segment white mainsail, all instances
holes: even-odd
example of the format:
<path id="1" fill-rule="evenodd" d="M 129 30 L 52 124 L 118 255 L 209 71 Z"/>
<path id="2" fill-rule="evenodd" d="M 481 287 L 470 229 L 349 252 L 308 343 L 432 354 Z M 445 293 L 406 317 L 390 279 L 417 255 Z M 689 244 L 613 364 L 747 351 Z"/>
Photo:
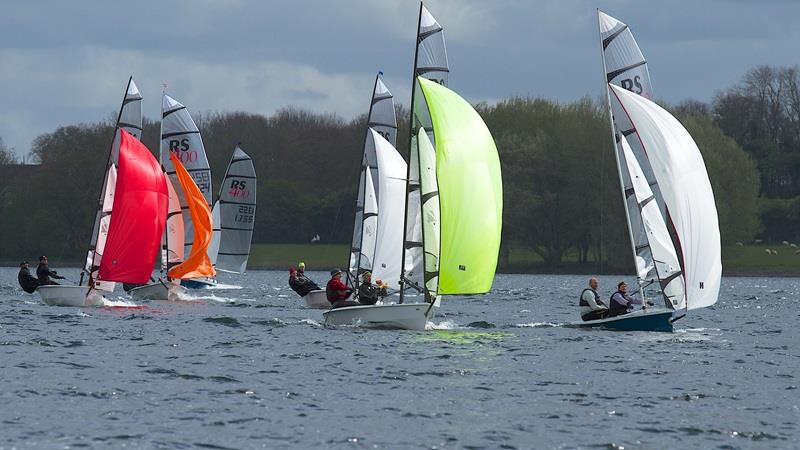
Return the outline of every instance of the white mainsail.
<path id="1" fill-rule="evenodd" d="M 378 207 L 373 180 L 370 170 L 364 172 L 365 174 L 365 185 L 364 208 L 362 219 L 363 220 L 362 227 L 361 248 L 358 257 L 357 265 L 359 273 L 372 270 L 374 252 L 375 250 L 378 219 Z"/>
<path id="2" fill-rule="evenodd" d="M 423 244 L 424 260 L 424 276 L 425 290 L 431 300 L 435 298 L 438 290 L 439 259 L 440 245 L 440 211 L 438 185 L 436 167 L 436 151 L 428 137 L 425 128 L 420 128 L 417 138 L 420 174 L 421 214 L 424 240 Z"/>
<path id="3" fill-rule="evenodd" d="M 425 273 L 427 265 L 423 249 L 424 231 L 422 223 L 422 204 L 420 190 L 420 180 L 417 135 L 419 129 L 425 128 L 432 147 L 436 144 L 433 127 L 428 110 L 416 81 L 418 76 L 434 81 L 440 85 L 447 86 L 449 77 L 449 67 L 445 43 L 443 28 L 424 5 L 420 4 L 420 10 L 416 43 L 417 43 L 412 80 L 411 122 L 409 144 L 409 157 L 407 191 L 402 278 L 418 289 L 422 289 L 426 278 Z"/>
<path id="4" fill-rule="evenodd" d="M 712 305 L 717 301 L 721 278 L 721 251 L 719 223 L 712 189 L 701 153 L 685 128 L 668 112 L 653 102 L 614 85 L 610 85 L 613 94 L 624 108 L 631 123 L 635 126 L 659 184 L 677 236 L 683 260 L 683 273 L 686 289 L 686 309 L 694 309 Z"/>
<path id="5" fill-rule="evenodd" d="M 371 255 L 374 251 L 374 244 L 366 248 L 364 242 L 364 227 L 365 219 L 364 212 L 366 191 L 365 186 L 366 180 L 365 173 L 369 170 L 374 183 L 379 177 L 376 155 L 375 140 L 371 137 L 372 129 L 382 136 L 394 146 L 396 142 L 396 131 L 397 127 L 393 96 L 381 78 L 382 72 L 379 72 L 376 77 L 368 115 L 368 124 L 365 137 L 359 183 L 356 200 L 356 209 L 350 255 L 348 283 L 353 283 L 358 277 L 361 272 L 372 270 L 372 257 L 361 261 L 362 250 Z M 373 191 L 377 203 L 380 198 L 380 186 L 376 184 Z"/>
<path id="6" fill-rule="evenodd" d="M 388 284 L 391 289 L 399 289 L 399 281 L 403 244 L 403 219 L 404 211 L 407 164 L 391 143 L 374 130 L 370 130 L 371 137 L 375 143 L 378 171 L 378 180 L 375 187 L 382 194 L 378 200 L 378 219 L 376 243 L 372 268 L 373 280 L 380 280 Z"/>
<path id="7" fill-rule="evenodd" d="M 655 283 L 664 284 L 664 280 L 656 271 L 656 265 L 637 199 L 633 194 L 632 182 L 628 170 L 622 170 L 627 164 L 625 154 L 618 143 L 627 137 L 631 152 L 653 193 L 654 201 L 663 217 L 668 217 L 657 181 L 654 176 L 645 152 L 636 133 L 636 129 L 627 117 L 618 101 L 607 93 L 615 143 L 615 153 L 633 253 L 637 269 L 637 277 L 641 285 L 646 286 Z M 646 61 L 630 30 L 626 24 L 598 10 L 598 18 L 602 51 L 605 81 L 631 91 L 647 98 L 653 98 L 652 86 Z M 666 298 L 670 296 L 664 293 L 666 307 L 673 308 L 674 304 Z M 650 268 L 647 272 L 639 271 L 640 267 Z"/>
<path id="8" fill-rule="evenodd" d="M 216 249 L 209 249 L 209 253 L 218 271 L 237 273 L 245 273 L 247 265 L 255 222 L 256 206 L 256 174 L 252 160 L 246 152 L 237 145 L 222 181 L 220 191 L 219 198 L 212 211 L 212 216 L 217 215 L 217 222 L 220 229 L 216 245 Z"/>
<path id="9" fill-rule="evenodd" d="M 653 258 L 651 263 L 655 266 L 648 266 L 644 259 L 637 257 L 636 262 L 637 276 L 641 279 L 646 279 L 647 275 L 654 270 L 661 281 L 661 288 L 666 301 L 675 309 L 685 308 L 685 291 L 680 264 L 667 228 L 666 222 L 654 200 L 654 195 L 628 143 L 627 138 L 622 138 L 620 142 L 625 158 L 625 162 L 632 182 L 633 196 L 636 200 L 639 207 L 640 216 L 647 236 Z"/>
<path id="10" fill-rule="evenodd" d="M 116 180 L 116 166 L 118 162 L 120 141 L 119 129 L 123 128 L 137 139 L 141 139 L 142 129 L 141 95 L 131 76 L 128 83 L 115 127 L 114 136 L 109 155 L 107 166 L 90 241 L 89 249 L 84 267 L 84 273 L 90 274 L 90 279 L 94 281 L 94 288 L 110 292 L 114 290 L 115 282 L 97 281 L 97 272 L 100 266 L 111 219 L 112 210 Z"/>
<path id="11" fill-rule="evenodd" d="M 160 161 L 173 185 L 179 184 L 174 167 L 169 157 L 171 151 L 175 153 L 191 176 L 211 207 L 211 172 L 200 133 L 186 107 L 176 100 L 165 94 L 162 103 L 162 114 L 160 156 Z M 189 254 L 193 241 L 194 227 L 189 214 L 184 214 L 184 254 Z M 182 189 L 177 190 L 182 210 L 188 211 L 186 200 Z"/>

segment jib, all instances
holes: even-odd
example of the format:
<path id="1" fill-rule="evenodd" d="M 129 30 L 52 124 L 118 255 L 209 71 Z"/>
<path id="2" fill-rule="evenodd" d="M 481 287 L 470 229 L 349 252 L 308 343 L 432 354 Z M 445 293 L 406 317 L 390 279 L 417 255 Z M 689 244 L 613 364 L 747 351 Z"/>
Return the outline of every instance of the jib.
<path id="1" fill-rule="evenodd" d="M 621 79 L 621 87 L 637 94 L 641 94 L 643 91 L 643 87 L 641 83 L 641 77 L 637 75 L 632 78 L 634 79 Z"/>

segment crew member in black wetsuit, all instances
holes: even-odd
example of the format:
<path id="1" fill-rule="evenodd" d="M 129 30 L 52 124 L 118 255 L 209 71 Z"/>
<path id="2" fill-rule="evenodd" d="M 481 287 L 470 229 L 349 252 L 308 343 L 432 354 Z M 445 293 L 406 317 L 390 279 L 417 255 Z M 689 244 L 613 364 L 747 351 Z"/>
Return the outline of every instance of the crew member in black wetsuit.
<path id="1" fill-rule="evenodd" d="M 362 282 L 358 290 L 358 300 L 361 305 L 372 305 L 376 304 L 379 298 L 387 295 L 387 286 L 379 280 L 377 280 L 377 284 L 372 284 L 371 279 L 371 272 L 365 272 L 362 276 Z"/>
<path id="2" fill-rule="evenodd" d="M 642 300 L 634 298 L 627 294 L 627 284 L 623 281 L 618 284 L 618 290 L 611 296 L 610 305 L 609 317 L 612 317 L 626 314 L 632 311 L 634 304 L 642 304 Z"/>
<path id="3" fill-rule="evenodd" d="M 25 292 L 29 293 L 33 293 L 39 285 L 38 279 L 32 276 L 29 269 L 29 265 L 28 261 L 24 261 L 20 263 L 20 270 L 18 274 L 18 281 L 21 287 Z"/>
<path id="4" fill-rule="evenodd" d="M 43 255 L 39 257 L 39 263 L 37 267 L 37 273 L 38 281 L 40 286 L 45 285 L 58 285 L 59 283 L 55 282 L 50 278 L 57 279 L 65 279 L 65 277 L 59 276 L 56 271 L 49 269 L 48 260 L 46 256 Z"/>

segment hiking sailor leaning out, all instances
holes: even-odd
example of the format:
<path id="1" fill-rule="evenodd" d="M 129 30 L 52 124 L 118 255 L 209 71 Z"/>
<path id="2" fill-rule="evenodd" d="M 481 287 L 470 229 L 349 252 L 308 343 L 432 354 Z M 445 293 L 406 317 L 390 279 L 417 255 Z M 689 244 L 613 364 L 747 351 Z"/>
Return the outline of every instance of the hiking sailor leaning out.
<path id="1" fill-rule="evenodd" d="M 593 277 L 589 281 L 589 288 L 584 289 L 580 298 L 580 311 L 582 320 L 586 321 L 591 320 L 595 320 L 605 318 L 609 311 L 607 306 L 602 301 L 597 291 L 598 285 L 598 279 Z"/>
<path id="2" fill-rule="evenodd" d="M 18 281 L 22 289 L 26 292 L 32 294 L 36 290 L 39 285 L 38 279 L 31 274 L 29 269 L 29 265 L 28 261 L 24 261 L 20 263 L 20 270 L 18 274 Z"/>
<path id="3" fill-rule="evenodd" d="M 358 302 L 347 300 L 353 292 L 341 281 L 342 271 L 338 269 L 331 270 L 331 277 L 326 286 L 326 295 L 333 308 L 337 308 L 349 306 L 359 306 Z"/>

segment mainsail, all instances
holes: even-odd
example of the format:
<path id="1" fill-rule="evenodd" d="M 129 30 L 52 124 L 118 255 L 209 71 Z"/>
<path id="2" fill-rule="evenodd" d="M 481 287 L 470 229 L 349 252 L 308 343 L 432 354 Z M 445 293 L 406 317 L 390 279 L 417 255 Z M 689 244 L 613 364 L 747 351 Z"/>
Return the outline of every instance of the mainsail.
<path id="1" fill-rule="evenodd" d="M 378 181 L 379 173 L 376 157 L 375 140 L 371 137 L 372 129 L 385 138 L 392 146 L 396 145 L 397 127 L 393 96 L 381 79 L 382 74 L 380 71 L 376 77 L 368 117 L 368 125 L 365 136 L 359 182 L 356 200 L 356 209 L 350 255 L 348 283 L 352 283 L 359 277 L 359 267 L 365 270 L 372 270 L 372 257 L 370 256 L 367 261 L 361 261 L 362 250 L 368 251 L 370 255 L 374 252 L 374 245 L 365 247 L 364 242 L 364 223 L 368 219 L 364 214 L 364 205 L 367 192 L 365 188 L 366 180 L 365 173 L 370 172 L 373 182 Z M 375 185 L 374 195 L 378 204 L 380 197 L 380 185 Z"/>
<path id="2" fill-rule="evenodd" d="M 167 221 L 162 240 L 161 257 L 161 272 L 166 273 L 174 266 L 181 263 L 184 257 L 184 223 L 182 211 L 177 191 L 174 187 L 170 178 L 167 178 L 168 190 L 169 196 Z"/>
<path id="3" fill-rule="evenodd" d="M 193 224 L 193 241 L 195 242 L 185 260 L 180 264 L 172 268 L 168 273 L 169 277 L 173 279 L 184 279 L 215 276 L 216 272 L 207 253 L 212 237 L 212 223 L 211 212 L 203 194 L 198 187 L 188 170 L 184 168 L 177 155 L 173 152 L 170 157 L 175 173 L 182 188 L 183 197 L 187 202 L 190 217 Z"/>
<path id="4" fill-rule="evenodd" d="M 219 226 L 219 231 L 215 231 L 215 240 L 209 249 L 209 254 L 217 270 L 236 273 L 241 273 L 245 272 L 248 259 L 255 221 L 256 205 L 256 175 L 252 159 L 237 144 L 221 184 L 219 197 L 212 211 L 213 223 Z"/>
<path id="5" fill-rule="evenodd" d="M 114 215 L 109 227 L 105 248 L 105 253 L 99 268 L 98 279 L 132 283 L 144 283 L 148 281 L 159 249 L 159 243 L 166 221 L 168 201 L 168 190 L 165 176 L 159 164 L 148 149 L 132 135 L 122 128 L 119 133 L 120 143 L 118 155 L 118 175 L 113 206 Z"/>
<path id="6" fill-rule="evenodd" d="M 609 85 L 615 97 L 624 108 L 627 118 L 636 128 L 640 143 L 647 153 L 654 175 L 662 189 L 663 197 L 681 247 L 683 276 L 686 293 L 685 305 L 680 303 L 675 306 L 693 309 L 712 305 L 717 301 L 721 278 L 721 248 L 718 218 L 712 189 L 701 153 L 685 128 L 668 112 L 653 102 L 614 85 Z"/>
<path id="7" fill-rule="evenodd" d="M 169 96 L 164 94 L 162 104 L 162 115 L 160 155 L 160 161 L 174 186 L 179 184 L 170 155 L 175 154 L 192 178 L 205 199 L 210 211 L 211 200 L 211 172 L 202 140 L 198 129 L 185 106 Z M 187 199 L 183 190 L 177 189 L 183 214 L 184 226 L 184 254 L 189 254 L 193 243 L 194 230 L 190 215 L 186 214 L 188 207 Z"/>
<path id="8" fill-rule="evenodd" d="M 381 280 L 389 285 L 393 289 L 399 289 L 399 278 L 401 270 L 401 265 L 403 242 L 403 222 L 406 190 L 406 178 L 407 166 L 402 157 L 391 143 L 374 130 L 370 130 L 370 138 L 374 141 L 377 160 L 378 176 L 375 186 L 377 191 L 381 193 L 378 203 L 378 218 L 376 242 L 372 266 L 373 280 Z"/>
<path id="9" fill-rule="evenodd" d="M 89 280 L 94 282 L 93 288 L 111 292 L 116 285 L 112 282 L 98 282 L 97 272 L 101 264 L 111 219 L 116 182 L 116 167 L 119 157 L 120 139 L 120 130 L 123 129 L 136 138 L 140 140 L 142 131 L 141 95 L 131 76 L 130 76 L 115 126 L 115 130 L 106 167 L 106 171 L 98 203 L 98 207 L 90 240 L 89 249 L 84 267 L 84 273 L 89 274 Z M 83 273 L 80 281 L 83 282 Z"/>
<path id="10" fill-rule="evenodd" d="M 443 28 L 430 13 L 424 5 L 420 4 L 420 8 L 414 65 L 412 77 L 412 93 L 409 144 L 409 156 L 406 209 L 404 229 L 404 249 L 402 261 L 403 271 L 401 280 L 419 290 L 424 290 L 425 274 L 423 251 L 424 231 L 422 224 L 421 207 L 419 161 L 417 138 L 418 131 L 422 128 L 426 129 L 432 146 L 436 143 L 434 132 L 426 106 L 418 105 L 420 95 L 417 91 L 417 78 L 422 77 L 444 86 L 448 85 L 449 71 Z"/>
<path id="11" fill-rule="evenodd" d="M 668 286 L 669 282 L 676 278 L 668 278 L 657 272 L 657 264 L 640 209 L 639 203 L 635 195 L 629 171 L 622 168 L 628 167 L 625 154 L 619 143 L 626 138 L 630 147 L 630 156 L 634 157 L 653 195 L 653 201 L 663 217 L 668 217 L 660 188 L 654 175 L 646 154 L 640 143 L 635 126 L 631 123 L 619 102 L 607 93 L 607 97 L 614 135 L 615 153 L 633 254 L 639 283 L 645 287 L 652 285 L 660 287 L 667 308 L 674 308 L 673 296 L 682 294 L 682 286 Z M 654 98 L 647 63 L 628 26 L 622 22 L 598 10 L 598 18 L 603 60 L 605 83 L 616 85 L 649 99 Z M 673 247 L 670 253 L 676 253 Z"/>

